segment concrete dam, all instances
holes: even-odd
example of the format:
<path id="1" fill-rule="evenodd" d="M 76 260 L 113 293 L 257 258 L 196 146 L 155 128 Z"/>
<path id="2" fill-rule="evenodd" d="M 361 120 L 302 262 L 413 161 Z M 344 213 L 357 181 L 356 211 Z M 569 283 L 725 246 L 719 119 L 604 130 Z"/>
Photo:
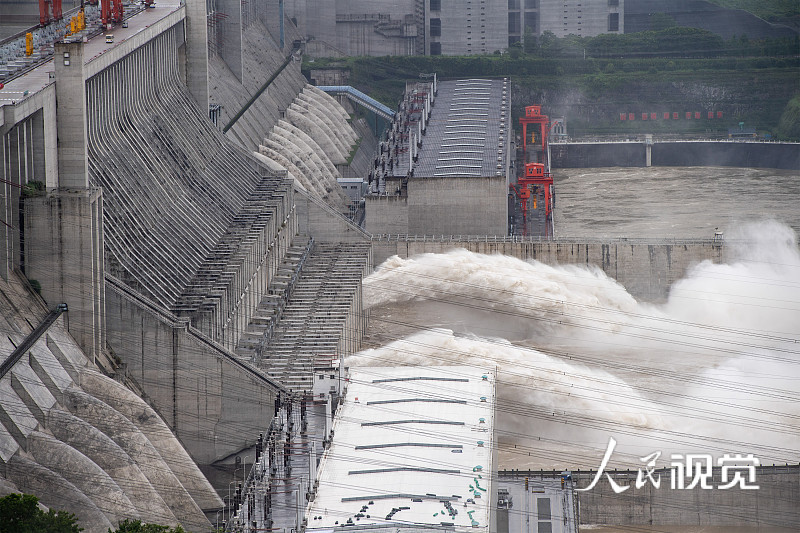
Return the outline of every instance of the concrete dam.
<path id="1" fill-rule="evenodd" d="M 44 309 L 66 301 L 70 310 L 2 380 L 4 492 L 34 492 L 45 505 L 73 511 L 87 531 L 105 531 L 126 517 L 207 532 L 212 527 L 203 513 L 221 509 L 224 505 L 195 465 L 220 461 L 255 444 L 273 413 L 278 395 L 309 391 L 311 368 L 357 349 L 365 323 L 360 303 L 360 279 L 373 268 L 368 237 L 340 214 L 348 208 L 336 179 L 353 159 L 358 136 L 348 113 L 330 96 L 308 85 L 300 74 L 299 57 L 290 47 L 279 46 L 264 23 L 274 3 L 252 6 L 240 28 L 243 50 L 238 64 L 215 43 L 221 33 L 207 34 L 205 3 L 160 2 L 158 6 L 128 19 L 128 28 L 116 31 L 116 43 L 73 40 L 55 44 L 55 59 L 6 84 L 3 103 L 3 173 L 7 222 L 3 240 L 7 354 L 31 331 Z M 26 278 L 34 281 L 44 300 L 26 290 Z M 217 109 L 217 127 L 206 115 L 209 104 Z"/>
<path id="2" fill-rule="evenodd" d="M 310 399 L 317 372 L 360 350 L 370 319 L 362 297 L 362 282 L 385 257 L 444 251 L 454 246 L 552 263 L 596 264 L 642 298 L 657 300 L 697 261 L 724 259 L 724 247 L 711 242 L 507 242 L 504 237 L 388 237 L 368 234 L 347 217 L 349 202 L 336 179 L 368 174 L 377 141 L 367 125 L 332 97 L 307 83 L 300 71 L 301 53 L 290 44 L 302 38 L 275 0 L 244 3 L 221 0 L 207 13 L 206 2 L 166 0 L 127 19 L 110 43 L 98 36 L 55 43 L 51 59 L 6 82 L 0 93 L 0 123 L 4 225 L 0 231 L 0 320 L 4 358 L 24 344 L 48 311 L 65 302 L 69 308 L 0 379 L 0 493 L 32 492 L 47 506 L 76 513 L 86 531 L 106 531 L 126 517 L 211 532 L 209 517 L 232 501 L 223 502 L 199 468 L 233 461 L 258 444 L 283 399 L 295 397 Z"/>

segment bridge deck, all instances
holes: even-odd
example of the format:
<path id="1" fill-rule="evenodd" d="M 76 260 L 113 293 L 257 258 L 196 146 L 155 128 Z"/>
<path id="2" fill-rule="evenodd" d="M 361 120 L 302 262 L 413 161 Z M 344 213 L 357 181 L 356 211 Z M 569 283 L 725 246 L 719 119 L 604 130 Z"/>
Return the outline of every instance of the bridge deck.
<path id="1" fill-rule="evenodd" d="M 163 18 L 182 8 L 180 0 L 159 0 L 154 8 L 147 9 L 127 19 L 128 28 L 124 28 L 118 25 L 111 30 L 87 39 L 84 55 L 86 65 L 105 53 L 119 46 Z M 10 81 L 0 91 L 0 107 L 7 105 L 13 105 L 32 96 L 55 81 L 51 76 L 54 71 L 53 59 Z M 114 37 L 114 43 L 106 43 L 105 33 L 112 33 Z"/>

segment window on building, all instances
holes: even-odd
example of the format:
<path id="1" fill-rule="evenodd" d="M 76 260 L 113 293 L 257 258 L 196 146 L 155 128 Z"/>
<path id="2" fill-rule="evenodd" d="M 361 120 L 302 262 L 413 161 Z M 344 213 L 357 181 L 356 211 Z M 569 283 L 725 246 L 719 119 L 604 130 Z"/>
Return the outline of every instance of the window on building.
<path id="1" fill-rule="evenodd" d="M 521 39 L 520 36 L 509 36 L 508 42 L 509 46 L 510 46 L 516 43 L 520 42 Z"/>
<path id="2" fill-rule="evenodd" d="M 441 36 L 441 18 L 430 18 L 430 36 L 434 37 Z"/>
<path id="3" fill-rule="evenodd" d="M 441 9 L 441 0 L 430 0 L 430 10 L 433 11 L 440 11 Z"/>
<path id="4" fill-rule="evenodd" d="M 508 8 L 511 9 L 520 9 L 520 0 L 508 0 Z"/>
<path id="5" fill-rule="evenodd" d="M 512 12 L 508 13 L 508 32 L 511 34 L 515 34 L 520 33 L 520 13 L 516 12 L 517 13 Z"/>
<path id="6" fill-rule="evenodd" d="M 614 32 L 619 31 L 619 13 L 610 13 L 608 16 L 608 32 Z"/>
<path id="7" fill-rule="evenodd" d="M 611 7 L 618 7 L 619 5 L 619 0 L 608 0 L 608 6 Z"/>
<path id="8" fill-rule="evenodd" d="M 538 13 L 534 12 L 526 12 L 524 16 L 524 27 L 529 29 L 535 34 L 537 34 L 538 22 Z"/>
<path id="9" fill-rule="evenodd" d="M 539 0 L 525 0 L 525 4 L 524 4 L 526 9 L 538 9 L 539 7 Z"/>
<path id="10" fill-rule="evenodd" d="M 434 42 L 430 43 L 430 55 L 441 55 L 441 43 L 437 42 Z"/>

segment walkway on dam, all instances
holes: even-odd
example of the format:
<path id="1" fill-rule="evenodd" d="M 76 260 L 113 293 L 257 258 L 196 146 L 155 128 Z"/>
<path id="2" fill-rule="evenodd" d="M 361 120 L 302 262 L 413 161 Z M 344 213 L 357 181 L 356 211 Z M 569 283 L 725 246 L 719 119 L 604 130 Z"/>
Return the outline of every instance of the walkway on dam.
<path id="1" fill-rule="evenodd" d="M 128 29 L 118 26 L 113 28 L 114 43 L 106 43 L 105 34 L 97 35 L 87 40 L 84 51 L 85 64 L 89 64 L 103 54 L 117 47 L 122 43 L 132 38 L 143 30 L 159 20 L 183 7 L 183 2 L 179 0 L 159 0 L 155 7 L 148 9 L 126 19 L 128 23 Z M 4 88 L 0 90 L 0 109 L 4 105 L 15 104 L 32 96 L 55 81 L 52 75 L 54 71 L 53 61 L 51 60 L 6 83 Z"/>
<path id="2" fill-rule="evenodd" d="M 351 86 L 318 86 L 317 88 L 331 95 L 343 95 L 355 103 L 360 105 L 384 119 L 390 122 L 393 118 L 395 113 L 390 108 L 364 93 Z"/>

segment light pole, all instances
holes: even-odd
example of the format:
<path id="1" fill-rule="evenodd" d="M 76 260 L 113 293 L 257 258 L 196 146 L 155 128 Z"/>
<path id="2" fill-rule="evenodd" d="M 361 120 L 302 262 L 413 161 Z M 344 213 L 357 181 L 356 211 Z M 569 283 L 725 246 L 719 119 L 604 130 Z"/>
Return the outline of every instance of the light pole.
<path id="1" fill-rule="evenodd" d="M 246 468 L 246 460 L 251 456 L 244 456 L 243 465 L 243 484 L 245 484 L 248 477 L 249 473 Z"/>
<path id="2" fill-rule="evenodd" d="M 236 482 L 236 472 L 241 468 L 236 468 L 233 473 L 234 480 L 230 482 L 229 481 L 228 494 L 227 500 L 228 502 L 228 509 L 232 508 L 231 507 L 231 485 L 235 484 Z M 231 517 L 231 512 L 229 509 L 228 514 L 228 521 L 230 521 Z M 224 519 L 224 511 L 223 513 L 223 521 Z"/>

